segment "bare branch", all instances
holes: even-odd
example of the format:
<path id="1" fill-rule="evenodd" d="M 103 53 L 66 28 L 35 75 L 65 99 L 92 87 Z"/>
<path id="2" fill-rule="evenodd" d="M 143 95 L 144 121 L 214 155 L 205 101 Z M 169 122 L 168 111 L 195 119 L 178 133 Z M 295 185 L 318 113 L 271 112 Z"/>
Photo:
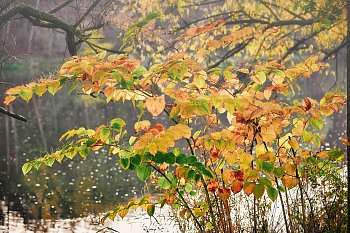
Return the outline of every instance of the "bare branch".
<path id="1" fill-rule="evenodd" d="M 51 14 L 56 12 L 60 10 L 75 0 L 68 0 L 59 5 L 54 8 L 47 13 L 50 13 Z"/>
<path id="2" fill-rule="evenodd" d="M 27 122 L 27 119 L 23 116 L 9 111 L 2 107 L 0 107 L 0 112 L 11 117 L 24 122 Z"/>
<path id="3" fill-rule="evenodd" d="M 96 6 L 101 0 L 95 0 L 92 4 L 82 16 L 77 21 L 73 26 L 75 28 L 83 22 L 83 21 L 90 13 Z"/>
<path id="4" fill-rule="evenodd" d="M 332 50 L 326 53 L 325 54 L 324 59 L 323 57 L 323 61 L 325 61 L 333 55 L 339 52 L 342 48 L 346 46 L 348 42 L 346 38 L 343 42 Z"/>

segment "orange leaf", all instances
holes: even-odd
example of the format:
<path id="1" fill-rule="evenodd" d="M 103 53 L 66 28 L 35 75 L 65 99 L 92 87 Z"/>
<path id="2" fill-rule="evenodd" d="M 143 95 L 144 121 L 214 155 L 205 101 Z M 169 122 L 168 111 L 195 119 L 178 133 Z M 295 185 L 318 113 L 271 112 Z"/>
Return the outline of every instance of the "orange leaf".
<path id="1" fill-rule="evenodd" d="M 244 192 L 249 196 L 249 195 L 253 193 L 255 184 L 254 182 L 248 182 L 250 183 L 245 183 L 243 187 Z"/>
<path id="2" fill-rule="evenodd" d="M 232 183 L 231 188 L 231 189 L 235 195 L 236 194 L 238 193 L 242 190 L 243 186 L 243 182 L 238 180 L 236 180 Z M 251 186 L 254 187 L 254 186 L 255 185 Z M 247 193 L 246 190 L 245 192 Z"/>
<path id="3" fill-rule="evenodd" d="M 16 98 L 16 96 L 8 95 L 10 96 L 6 96 L 3 103 L 6 105 L 10 105 Z"/>
<path id="4" fill-rule="evenodd" d="M 138 133 L 143 130 L 144 131 L 148 131 L 149 127 L 150 129 L 151 124 L 148 120 L 144 120 L 142 121 L 136 122 L 134 127 L 136 132 L 137 133 Z"/>
<path id="5" fill-rule="evenodd" d="M 145 105 L 147 109 L 152 115 L 153 116 L 157 116 L 164 110 L 165 106 L 165 98 L 163 94 L 162 96 L 156 97 L 147 97 L 145 100 Z"/>
<path id="6" fill-rule="evenodd" d="M 299 180 L 296 178 L 286 175 L 284 177 L 283 175 L 282 181 L 283 185 L 288 188 L 289 188 L 289 189 L 294 187 L 298 184 Z"/>
<path id="7" fill-rule="evenodd" d="M 225 188 L 223 189 L 220 188 L 218 191 L 218 195 L 220 199 L 224 201 L 227 200 L 230 196 L 230 191 L 231 193 L 230 189 Z"/>

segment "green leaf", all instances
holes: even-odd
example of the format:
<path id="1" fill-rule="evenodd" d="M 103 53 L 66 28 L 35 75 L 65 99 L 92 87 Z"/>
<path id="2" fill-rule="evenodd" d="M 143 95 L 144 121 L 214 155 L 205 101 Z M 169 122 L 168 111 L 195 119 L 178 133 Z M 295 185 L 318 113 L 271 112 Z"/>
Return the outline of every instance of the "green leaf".
<path id="1" fill-rule="evenodd" d="M 260 71 L 261 72 L 256 73 L 256 75 L 255 75 L 257 79 L 253 80 L 259 84 L 262 84 L 266 82 L 266 74 L 264 72 Z"/>
<path id="2" fill-rule="evenodd" d="M 328 154 L 330 159 L 333 160 L 339 160 L 343 159 L 345 155 L 343 151 L 339 149 L 334 149 L 330 150 Z"/>
<path id="3" fill-rule="evenodd" d="M 268 187 L 271 187 L 272 185 L 272 183 L 270 179 L 266 177 L 260 177 L 259 179 L 259 183 L 260 183 Z"/>
<path id="4" fill-rule="evenodd" d="M 193 136 L 193 139 L 197 139 L 200 134 L 202 131 L 200 130 L 198 131 L 196 131 Z"/>
<path id="5" fill-rule="evenodd" d="M 272 162 L 268 162 L 264 161 L 261 166 L 263 170 L 267 172 L 267 173 L 271 173 L 273 171 L 274 167 L 274 163 Z"/>
<path id="6" fill-rule="evenodd" d="M 171 165 L 175 163 L 176 162 L 176 158 L 174 154 L 175 153 L 170 152 L 168 154 L 167 152 L 164 156 L 164 161 L 169 164 Z"/>
<path id="7" fill-rule="evenodd" d="M 100 132 L 100 138 L 102 142 L 106 142 L 109 138 L 110 134 L 111 133 L 109 128 L 103 128 Z"/>
<path id="8" fill-rule="evenodd" d="M 142 66 L 138 66 L 132 73 L 133 78 L 134 77 L 138 77 L 142 75 L 143 73 L 147 72 L 147 69 L 146 68 Z"/>
<path id="9" fill-rule="evenodd" d="M 181 154 L 177 156 L 176 159 L 176 163 L 179 164 L 184 164 L 188 162 L 186 161 L 188 161 L 186 156 L 183 154 Z"/>
<path id="10" fill-rule="evenodd" d="M 55 159 L 51 157 L 49 157 L 44 160 L 45 165 L 49 166 L 50 168 L 52 166 L 55 161 Z"/>
<path id="11" fill-rule="evenodd" d="M 209 230 L 213 230 L 214 228 L 213 224 L 211 222 L 207 222 L 206 225 L 207 229 Z"/>
<path id="12" fill-rule="evenodd" d="M 32 97 L 33 93 L 31 89 L 24 89 L 26 90 L 22 90 L 19 94 L 20 97 L 24 100 L 28 102 Z"/>
<path id="13" fill-rule="evenodd" d="M 268 195 L 271 200 L 274 201 L 276 200 L 278 195 L 278 191 L 274 188 L 272 187 L 268 187 L 267 192 Z"/>
<path id="14" fill-rule="evenodd" d="M 265 189 L 264 185 L 262 184 L 255 184 L 254 187 L 253 191 L 255 198 L 259 199 L 260 198 L 263 196 Z"/>
<path id="15" fill-rule="evenodd" d="M 154 204 L 151 204 L 147 205 L 147 213 L 149 216 L 153 216 L 155 211 L 155 205 Z"/>
<path id="16" fill-rule="evenodd" d="M 160 177 L 159 179 L 158 177 L 158 183 L 161 188 L 165 190 L 169 189 L 171 187 L 171 183 L 164 177 Z"/>
<path id="17" fill-rule="evenodd" d="M 279 185 L 278 184 L 277 188 L 279 191 L 284 192 L 285 192 L 285 188 L 283 186 Z"/>
<path id="18" fill-rule="evenodd" d="M 203 175 L 209 178 L 213 178 L 213 175 L 209 169 L 207 169 L 202 163 L 202 166 L 198 168 Z"/>
<path id="19" fill-rule="evenodd" d="M 25 176 L 30 170 L 31 170 L 33 166 L 31 162 L 29 162 L 25 163 L 22 167 L 22 171 Z"/>
<path id="20" fill-rule="evenodd" d="M 185 191 L 187 192 L 191 192 L 193 189 L 193 185 L 189 183 L 186 183 L 184 186 Z"/>
<path id="21" fill-rule="evenodd" d="M 322 117 L 311 117 L 309 120 L 310 123 L 314 128 L 319 130 L 323 128 L 323 121 Z"/>
<path id="22" fill-rule="evenodd" d="M 200 174 L 195 174 L 194 179 L 197 183 L 201 178 L 201 175 Z"/>
<path id="23" fill-rule="evenodd" d="M 79 153 L 81 157 L 85 159 L 89 154 L 89 149 L 85 146 L 87 145 L 83 145 L 83 146 L 79 148 Z"/>
<path id="24" fill-rule="evenodd" d="M 42 162 L 36 160 L 34 161 L 33 162 L 33 167 L 37 169 L 39 169 L 39 168 L 42 164 Z"/>
<path id="25" fill-rule="evenodd" d="M 194 178 L 194 177 L 197 173 L 192 169 L 188 171 L 187 174 L 186 178 L 189 180 L 190 179 Z"/>
<path id="26" fill-rule="evenodd" d="M 197 192 L 193 190 L 190 192 L 191 197 L 192 196 L 196 196 L 197 194 Z"/>
<path id="27" fill-rule="evenodd" d="M 152 161 L 153 161 L 158 164 L 163 164 L 165 160 L 165 155 L 163 153 L 159 152 L 157 152 L 155 156 L 152 157 Z"/>
<path id="28" fill-rule="evenodd" d="M 119 130 L 125 126 L 126 126 L 126 124 L 124 120 L 119 118 L 116 118 L 112 120 L 111 119 L 110 126 L 112 129 L 117 131 L 118 130 Z"/>
<path id="29" fill-rule="evenodd" d="M 140 166 L 136 169 L 137 175 L 140 180 L 144 181 L 150 176 L 152 171 L 152 167 L 149 165 L 145 165 L 147 166 Z"/>
<path id="30" fill-rule="evenodd" d="M 150 162 L 152 160 L 153 156 L 151 153 L 147 152 L 142 156 L 142 160 L 145 162 Z"/>
<path id="31" fill-rule="evenodd" d="M 282 167 L 278 167 L 273 169 L 275 170 L 273 172 L 275 176 L 279 178 L 283 176 L 284 172 L 284 168 Z"/>
<path id="32" fill-rule="evenodd" d="M 190 165 L 192 165 L 197 162 L 197 157 L 196 157 L 192 155 L 187 158 L 187 163 Z"/>
<path id="33" fill-rule="evenodd" d="M 141 156 L 137 154 L 135 156 L 131 157 L 130 158 L 131 165 L 132 164 L 136 166 L 140 166 L 142 161 L 141 158 Z"/>
<path id="34" fill-rule="evenodd" d="M 142 27 L 148 24 L 149 22 L 150 21 L 154 19 L 159 17 L 160 15 L 160 13 L 151 13 L 149 14 L 141 21 L 133 25 L 137 27 Z"/>
<path id="35" fill-rule="evenodd" d="M 309 132 L 305 130 L 304 130 L 302 134 L 302 140 L 304 140 L 306 142 L 310 142 L 313 138 L 314 137 L 312 133 L 313 132 Z"/>
<path id="36" fill-rule="evenodd" d="M 129 168 L 130 164 L 130 159 L 126 157 L 127 158 L 121 158 L 119 161 L 121 167 L 125 170 L 127 170 Z"/>

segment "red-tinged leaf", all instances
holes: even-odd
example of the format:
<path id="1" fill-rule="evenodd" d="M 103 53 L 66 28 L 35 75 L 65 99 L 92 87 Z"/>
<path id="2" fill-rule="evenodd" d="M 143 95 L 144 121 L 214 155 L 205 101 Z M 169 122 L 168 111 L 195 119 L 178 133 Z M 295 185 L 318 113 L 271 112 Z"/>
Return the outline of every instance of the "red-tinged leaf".
<path id="1" fill-rule="evenodd" d="M 158 116 L 164 109 L 166 104 L 164 95 L 157 97 L 147 97 L 145 100 L 145 106 L 147 109 L 152 115 L 153 116 Z"/>
<path id="2" fill-rule="evenodd" d="M 239 193 L 242 190 L 243 186 L 243 182 L 238 180 L 234 180 L 232 184 L 231 185 L 231 189 L 234 194 L 235 194 Z M 248 196 L 249 194 L 248 195 L 249 191 L 248 189 L 248 193 L 245 191 Z"/>
<path id="3" fill-rule="evenodd" d="M 16 96 L 10 95 L 8 96 L 6 96 L 3 103 L 6 105 L 10 105 L 16 98 Z"/>
<path id="4" fill-rule="evenodd" d="M 245 179 L 245 174 L 243 170 L 239 170 L 235 172 L 234 171 L 235 178 L 240 181 L 244 181 Z"/>
<path id="5" fill-rule="evenodd" d="M 223 189 L 220 188 L 218 191 L 218 195 L 220 199 L 224 201 L 228 199 L 230 197 L 230 193 L 231 193 L 230 189 L 225 188 Z"/>
<path id="6" fill-rule="evenodd" d="M 255 184 L 254 182 L 246 182 L 245 184 L 244 182 L 243 189 L 244 191 L 248 196 L 253 193 Z"/>
<path id="7" fill-rule="evenodd" d="M 305 98 L 302 103 L 302 104 L 301 108 L 305 111 L 308 111 L 310 108 L 311 110 L 312 104 L 309 98 Z"/>
<path id="8" fill-rule="evenodd" d="M 345 145 L 350 146 L 350 142 L 349 138 L 341 138 L 341 140 Z"/>
<path id="9" fill-rule="evenodd" d="M 134 147 L 135 150 L 139 150 L 145 148 L 148 144 L 154 137 L 155 136 L 151 133 L 147 133 L 143 135 L 142 135 L 135 144 Z"/>

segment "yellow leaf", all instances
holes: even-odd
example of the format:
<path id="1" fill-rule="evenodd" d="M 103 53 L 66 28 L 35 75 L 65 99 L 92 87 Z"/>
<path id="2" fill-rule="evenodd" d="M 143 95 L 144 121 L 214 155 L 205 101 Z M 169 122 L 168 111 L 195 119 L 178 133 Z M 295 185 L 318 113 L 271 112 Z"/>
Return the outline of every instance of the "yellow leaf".
<path id="1" fill-rule="evenodd" d="M 251 154 L 243 152 L 244 153 L 239 154 L 239 160 L 241 164 L 249 164 L 253 161 L 254 157 Z"/>
<path id="2" fill-rule="evenodd" d="M 256 75 L 250 77 L 253 81 L 259 84 L 264 84 L 266 81 L 266 74 L 263 72 L 259 72 L 255 74 Z"/>
<path id="3" fill-rule="evenodd" d="M 172 135 L 174 138 L 174 140 L 177 140 L 183 137 L 188 138 L 192 137 L 191 136 L 191 129 L 186 125 L 180 124 L 176 124 L 178 125 L 172 126 L 170 127 L 167 132 L 172 134 Z"/>
<path id="4" fill-rule="evenodd" d="M 298 142 L 295 138 L 291 138 L 288 142 L 291 147 L 295 150 L 298 150 L 300 147 Z"/>
<path id="5" fill-rule="evenodd" d="M 146 120 L 141 121 L 137 122 L 136 122 L 134 127 L 137 134 L 138 133 L 141 131 L 148 131 L 148 129 L 149 129 L 151 125 L 150 121 Z"/>
<path id="6" fill-rule="evenodd" d="M 158 152 L 157 145 L 154 143 L 149 143 L 148 146 L 149 152 L 154 155 Z"/>
<path id="7" fill-rule="evenodd" d="M 231 166 L 238 161 L 238 155 L 236 151 L 233 152 L 225 150 L 222 154 L 228 164 Z"/>
<path id="8" fill-rule="evenodd" d="M 264 154 L 269 151 L 272 152 L 273 152 L 273 149 L 271 147 L 267 147 L 268 151 L 266 149 L 264 144 L 258 144 L 257 146 L 256 144 L 255 150 L 256 156 L 260 156 L 260 155 Z"/>
<path id="9" fill-rule="evenodd" d="M 60 87 L 60 81 L 58 80 L 54 80 L 48 83 L 48 91 L 53 95 L 57 92 Z"/>
<path id="10" fill-rule="evenodd" d="M 145 100 L 145 105 L 147 109 L 152 115 L 153 116 L 158 116 L 164 109 L 166 104 L 164 95 L 157 97 L 147 97 Z"/>
<path id="11" fill-rule="evenodd" d="M 295 176 L 296 174 L 296 167 L 295 165 L 290 163 L 286 163 L 284 170 L 285 170 L 286 174 L 290 175 L 291 176 Z"/>

